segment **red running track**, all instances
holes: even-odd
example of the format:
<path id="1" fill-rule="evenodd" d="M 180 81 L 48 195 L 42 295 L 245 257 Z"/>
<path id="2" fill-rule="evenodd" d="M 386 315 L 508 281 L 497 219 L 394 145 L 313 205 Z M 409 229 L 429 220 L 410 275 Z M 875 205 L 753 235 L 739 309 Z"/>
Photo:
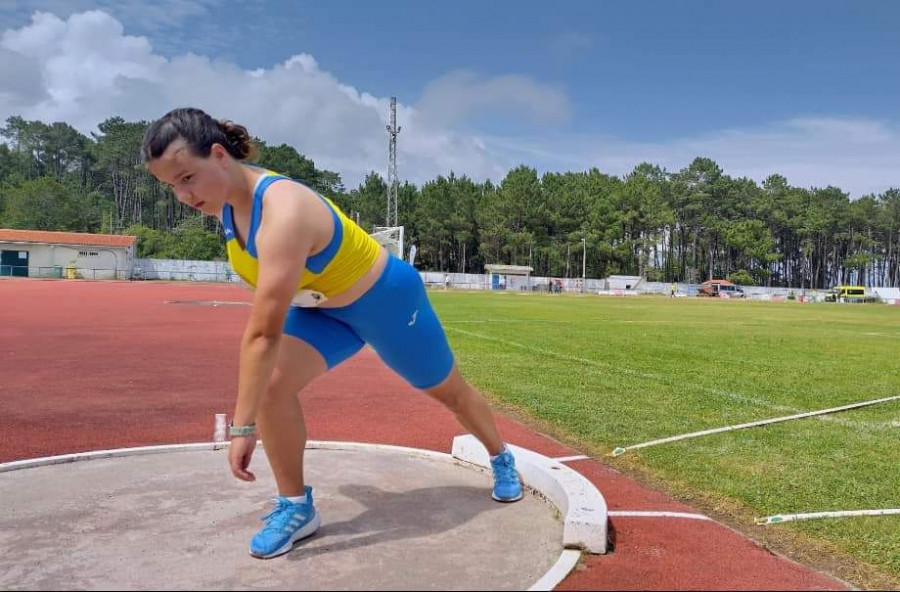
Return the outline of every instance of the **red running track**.
<path id="1" fill-rule="evenodd" d="M 239 341 L 249 310 L 247 306 L 174 304 L 170 301 L 248 301 L 248 294 L 236 286 L 158 283 L 9 280 L 0 281 L 0 400 L 4 405 L 0 418 L 0 462 L 90 450 L 148 445 L 211 441 L 214 413 L 230 413 L 234 402 Z M 728 528 L 711 521 L 642 517 L 611 517 L 616 546 L 608 556 L 588 556 L 558 589 L 679 590 L 693 589 L 788 590 L 844 590 L 846 584 L 774 554 Z M 449 452 L 453 437 L 464 433 L 447 410 L 398 379 L 370 350 L 365 351 L 311 385 L 301 393 L 310 439 L 383 443 Z M 593 459 L 568 462 L 601 490 L 611 511 L 668 511 L 696 513 L 693 509 L 641 485 Z M 502 415 L 497 418 L 505 440 L 551 457 L 577 456 L 581 453 Z"/>

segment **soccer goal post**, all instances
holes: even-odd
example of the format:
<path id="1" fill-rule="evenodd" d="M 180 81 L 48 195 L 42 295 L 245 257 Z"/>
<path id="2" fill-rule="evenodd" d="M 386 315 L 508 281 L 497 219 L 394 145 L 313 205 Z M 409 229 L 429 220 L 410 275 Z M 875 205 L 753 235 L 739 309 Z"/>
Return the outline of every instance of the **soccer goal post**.
<path id="1" fill-rule="evenodd" d="M 397 257 L 401 259 L 405 258 L 404 243 L 404 226 L 397 226 L 395 227 L 375 227 L 374 232 L 370 234 L 376 241 Z"/>

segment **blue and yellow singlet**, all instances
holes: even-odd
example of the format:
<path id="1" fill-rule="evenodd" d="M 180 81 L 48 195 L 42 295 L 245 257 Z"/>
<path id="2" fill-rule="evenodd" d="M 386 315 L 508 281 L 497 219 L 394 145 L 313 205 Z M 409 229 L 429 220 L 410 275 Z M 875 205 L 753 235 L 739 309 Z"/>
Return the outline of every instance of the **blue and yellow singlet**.
<path id="1" fill-rule="evenodd" d="M 324 249 L 308 257 L 297 290 L 309 290 L 322 293 L 327 299 L 347 290 L 367 273 L 375 263 L 380 251 L 380 245 L 360 227 L 341 212 L 339 208 L 328 199 L 315 192 L 331 212 L 334 224 L 334 233 L 332 239 Z M 253 196 L 253 206 L 248 236 L 244 237 L 246 249 L 240 244 L 234 223 L 232 207 L 226 203 L 223 209 L 222 219 L 226 238 L 227 253 L 230 265 L 243 280 L 256 288 L 258 276 L 258 256 L 254 240 L 262 218 L 263 194 L 271 184 L 280 180 L 293 181 L 287 177 L 266 170 L 256 183 Z"/>

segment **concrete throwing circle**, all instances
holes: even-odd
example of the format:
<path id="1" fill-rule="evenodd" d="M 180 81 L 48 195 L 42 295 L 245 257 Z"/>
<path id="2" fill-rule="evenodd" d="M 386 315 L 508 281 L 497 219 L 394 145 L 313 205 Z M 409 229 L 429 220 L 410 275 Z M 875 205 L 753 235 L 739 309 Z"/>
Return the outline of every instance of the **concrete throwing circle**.
<path id="1" fill-rule="evenodd" d="M 263 561 L 248 556 L 248 544 L 277 490 L 262 448 L 258 447 L 250 467 L 258 479 L 252 485 L 234 480 L 227 467 L 227 450 L 176 452 L 108 458 L 0 473 L 0 494 L 5 510 L 0 522 L 0 589 L 396 589 L 528 589 L 555 564 L 562 550 L 562 522 L 554 508 L 530 494 L 516 504 L 500 504 L 490 499 L 491 475 L 456 463 L 447 455 L 423 456 L 395 449 L 307 450 L 306 475 L 323 522 L 318 532 L 282 557 Z"/>

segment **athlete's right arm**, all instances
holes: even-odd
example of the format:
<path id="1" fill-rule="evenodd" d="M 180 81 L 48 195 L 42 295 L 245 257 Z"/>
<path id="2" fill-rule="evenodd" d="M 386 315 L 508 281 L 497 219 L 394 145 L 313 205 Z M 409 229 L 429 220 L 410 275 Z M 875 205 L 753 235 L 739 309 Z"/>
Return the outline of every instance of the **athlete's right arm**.
<path id="1" fill-rule="evenodd" d="M 293 183 L 276 183 L 266 190 L 262 219 L 256 236 L 259 270 L 251 312 L 242 341 L 237 405 L 234 414 L 234 425 L 246 425 L 254 423 L 260 400 L 267 387 L 274 369 L 284 321 L 300 280 L 307 258 L 314 246 L 317 231 L 306 214 L 306 200 L 300 199 L 297 193 L 303 188 Z"/>

